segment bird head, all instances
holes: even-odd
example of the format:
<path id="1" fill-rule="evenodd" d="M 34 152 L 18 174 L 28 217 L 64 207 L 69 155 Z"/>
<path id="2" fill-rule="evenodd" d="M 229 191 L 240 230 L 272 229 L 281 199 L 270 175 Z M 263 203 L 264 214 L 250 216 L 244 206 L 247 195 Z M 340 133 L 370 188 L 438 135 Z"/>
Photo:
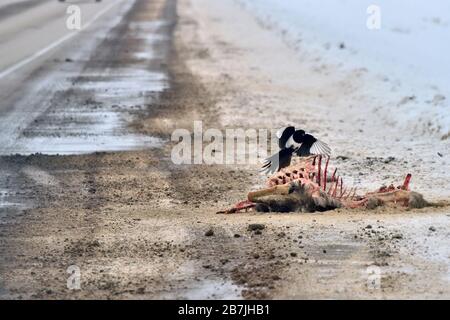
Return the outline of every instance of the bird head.
<path id="1" fill-rule="evenodd" d="M 303 142 L 303 138 L 305 134 L 305 131 L 303 130 L 296 130 L 293 135 L 293 138 L 295 142 L 299 143 Z"/>

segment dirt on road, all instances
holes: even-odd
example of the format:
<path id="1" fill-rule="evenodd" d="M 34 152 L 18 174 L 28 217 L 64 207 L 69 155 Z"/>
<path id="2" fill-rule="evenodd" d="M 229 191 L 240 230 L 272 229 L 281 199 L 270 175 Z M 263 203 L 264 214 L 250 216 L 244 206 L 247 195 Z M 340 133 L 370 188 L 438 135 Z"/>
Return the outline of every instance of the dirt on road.
<path id="1" fill-rule="evenodd" d="M 429 168 L 423 174 L 439 175 L 437 164 L 430 166 L 408 156 L 411 151 L 405 151 L 389 161 L 385 150 L 371 148 L 381 142 L 370 134 L 382 128 L 382 121 L 367 125 L 369 140 L 366 151 L 358 151 L 358 144 L 350 146 L 344 141 L 360 129 L 354 126 L 346 133 L 337 129 L 346 127 L 341 118 L 327 119 L 326 99 L 336 102 L 335 106 L 345 117 L 351 111 L 340 106 L 342 92 L 329 80 L 312 91 L 306 91 L 325 75 L 311 76 L 307 86 L 292 82 L 294 72 L 311 70 L 294 56 L 282 41 L 233 5 L 206 8 L 204 1 L 138 1 L 127 15 L 121 28 L 115 30 L 120 46 L 106 39 L 98 49 L 96 67 L 112 68 L 125 65 L 136 43 L 126 41 L 132 23 L 138 21 L 166 21 L 160 27 L 160 36 L 169 39 L 154 46 L 163 56 L 156 66 L 168 72 L 170 85 L 156 98 L 134 109 L 130 128 L 135 134 L 158 138 L 164 142 L 161 147 L 117 152 L 102 152 L 80 155 L 45 155 L 41 154 L 1 156 L 0 166 L 9 178 L 0 187 L 14 189 L 16 195 L 8 200 L 22 203 L 23 207 L 7 206 L 0 208 L 0 298 L 61 299 L 110 299 L 297 298 L 305 299 L 318 298 L 450 298 L 449 245 L 450 207 L 403 210 L 380 208 L 370 211 L 341 209 L 320 213 L 242 213 L 234 215 L 218 215 L 214 213 L 245 198 L 246 192 L 264 184 L 256 165 L 175 165 L 171 160 L 171 133 L 178 128 L 192 130 L 193 122 L 201 120 L 205 126 L 222 130 L 229 127 L 275 128 L 281 124 L 310 121 L 311 129 L 319 133 L 328 132 L 328 140 L 342 157 L 336 160 L 339 167 L 357 183 L 367 180 L 366 189 L 401 179 L 406 170 Z M 70 265 L 80 269 L 81 288 L 73 291 L 68 286 Z M 443 200 L 441 194 L 428 192 L 418 180 L 413 180 L 412 188 L 419 188 L 426 198 Z M 357 78 L 338 83 L 343 86 L 356 86 Z M 99 108 L 98 104 L 87 101 L 83 108 Z M 436 179 L 442 189 L 449 188 L 445 181 Z M 318 90 L 324 90 L 326 98 L 315 96 Z M 278 76 L 290 67 L 293 73 Z M 271 43 L 275 48 L 265 48 L 263 43 Z M 367 140 L 359 133 L 354 139 Z M 273 66 L 274 60 L 285 66 Z M 316 98 L 322 102 L 315 108 Z"/>

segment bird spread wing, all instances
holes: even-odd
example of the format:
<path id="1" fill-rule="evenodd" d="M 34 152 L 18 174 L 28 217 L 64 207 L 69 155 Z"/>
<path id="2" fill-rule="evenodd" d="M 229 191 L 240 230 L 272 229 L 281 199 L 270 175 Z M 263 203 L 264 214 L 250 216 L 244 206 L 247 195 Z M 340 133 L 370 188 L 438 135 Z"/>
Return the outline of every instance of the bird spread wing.
<path id="1" fill-rule="evenodd" d="M 282 127 L 284 128 L 280 128 L 278 131 L 277 129 L 276 136 L 279 140 L 280 139 L 283 133 L 286 128 L 287 127 Z"/>
<path id="2" fill-rule="evenodd" d="M 264 158 L 264 162 L 260 170 L 260 172 L 267 175 L 270 174 L 270 175 L 278 171 L 279 163 L 278 154 L 275 154 L 271 156 L 265 159 Z"/>
<path id="3" fill-rule="evenodd" d="M 310 149 L 310 153 L 312 154 L 319 155 L 323 155 L 330 156 L 331 154 L 331 148 L 325 143 L 323 141 L 317 140 L 312 145 Z"/>
<path id="4" fill-rule="evenodd" d="M 261 173 L 266 174 L 273 174 L 278 171 L 282 168 L 288 166 L 291 161 L 292 153 L 296 150 L 291 148 L 288 149 L 284 148 L 286 149 L 281 149 L 280 151 L 269 157 L 265 159 L 261 169 L 260 170 Z"/>
<path id="5" fill-rule="evenodd" d="M 277 130 L 276 135 L 277 138 L 280 139 L 285 131 L 287 130 L 291 130 L 292 127 L 295 131 L 295 128 L 291 126 L 286 126 L 288 127 L 283 127 Z"/>

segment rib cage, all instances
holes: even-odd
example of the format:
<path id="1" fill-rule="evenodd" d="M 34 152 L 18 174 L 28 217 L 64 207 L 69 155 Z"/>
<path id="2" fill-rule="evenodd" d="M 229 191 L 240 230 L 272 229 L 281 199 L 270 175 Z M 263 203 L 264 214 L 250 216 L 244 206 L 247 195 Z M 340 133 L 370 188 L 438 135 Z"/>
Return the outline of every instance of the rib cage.
<path id="1" fill-rule="evenodd" d="M 323 156 L 319 155 L 305 158 L 294 158 L 294 163 L 271 176 L 266 183 L 269 188 L 278 185 L 283 185 L 298 180 L 303 184 L 308 184 L 313 183 L 317 184 L 317 188 L 325 192 L 331 197 L 341 199 L 354 199 L 356 196 L 356 188 L 349 188 L 344 187 L 343 178 L 337 175 L 337 169 L 334 169 L 330 179 L 328 170 L 330 157 L 325 157 L 325 164 L 323 170 L 322 167 Z"/>

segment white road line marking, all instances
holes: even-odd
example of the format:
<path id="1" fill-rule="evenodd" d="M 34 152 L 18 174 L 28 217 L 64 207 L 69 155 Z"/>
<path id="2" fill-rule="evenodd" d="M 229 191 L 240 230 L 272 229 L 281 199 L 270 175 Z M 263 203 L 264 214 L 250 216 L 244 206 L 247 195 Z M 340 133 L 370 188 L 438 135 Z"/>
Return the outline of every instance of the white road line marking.
<path id="1" fill-rule="evenodd" d="M 86 29 L 96 20 L 116 5 L 123 0 L 117 0 L 106 7 L 102 10 L 97 13 L 94 17 L 85 24 L 83 26 L 80 30 L 70 33 L 55 41 L 46 47 L 40 50 L 29 57 L 0 72 L 0 79 L 5 77 L 18 70 L 28 64 L 44 55 L 68 40 L 72 38 L 78 34 L 82 31 Z"/>

